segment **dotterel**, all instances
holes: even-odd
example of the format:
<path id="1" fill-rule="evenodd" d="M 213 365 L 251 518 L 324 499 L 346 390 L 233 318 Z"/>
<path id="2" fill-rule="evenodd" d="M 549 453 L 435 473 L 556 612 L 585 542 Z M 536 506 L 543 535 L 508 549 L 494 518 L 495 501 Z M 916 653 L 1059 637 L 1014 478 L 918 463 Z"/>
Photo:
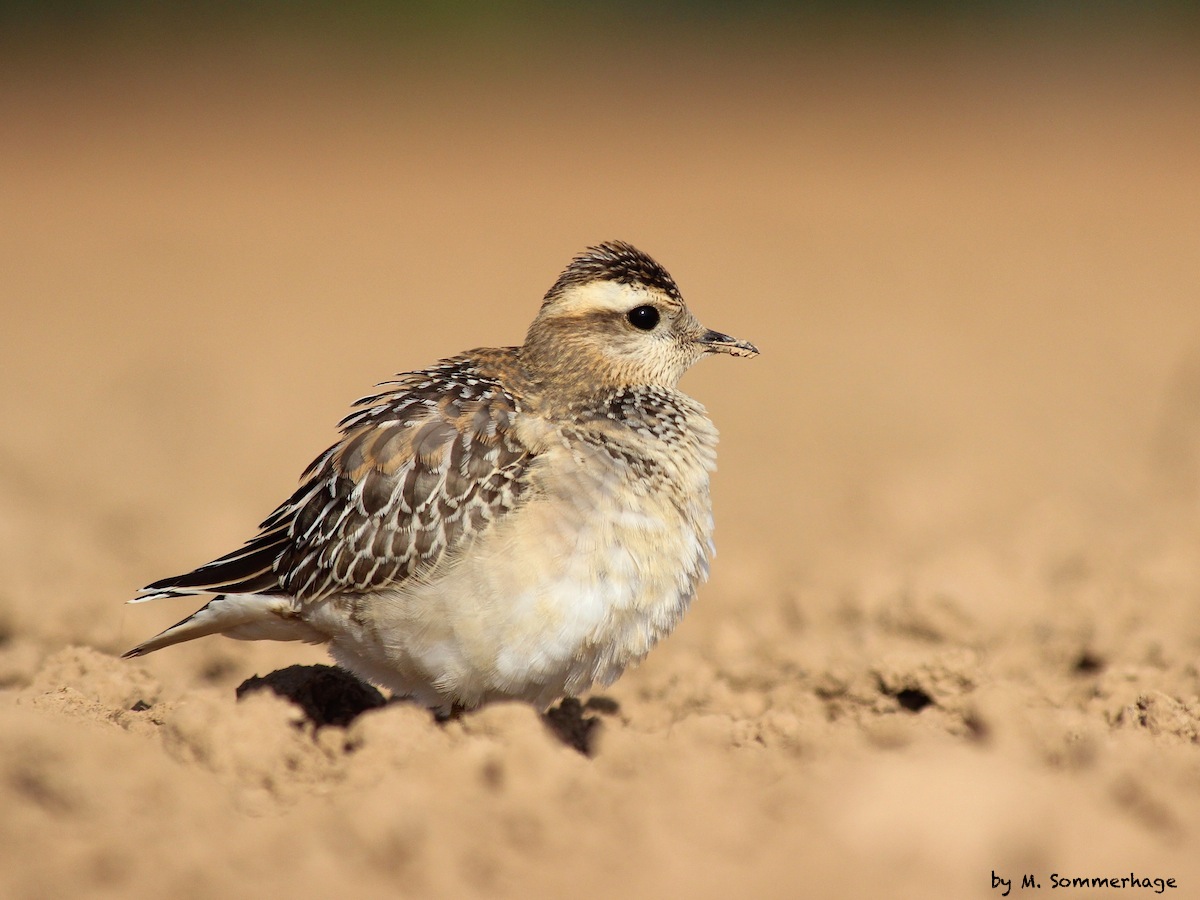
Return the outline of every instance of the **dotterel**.
<path id="1" fill-rule="evenodd" d="M 444 713 L 498 699 L 519 699 L 541 707 L 613 681 L 675 627 L 708 572 L 714 530 L 708 481 L 715 466 L 716 430 L 701 405 L 675 388 L 682 374 L 705 354 L 757 355 L 754 345 L 705 328 L 690 314 L 674 281 L 659 264 L 627 243 L 609 242 L 590 248 L 571 262 L 548 291 L 521 347 L 476 349 L 386 382 L 340 423 L 342 438 L 307 467 L 298 490 L 271 514 L 244 547 L 186 574 L 152 583 L 133 600 L 215 594 L 202 609 L 124 654 L 131 658 L 204 635 L 324 643 L 337 662 L 360 677 Z"/>

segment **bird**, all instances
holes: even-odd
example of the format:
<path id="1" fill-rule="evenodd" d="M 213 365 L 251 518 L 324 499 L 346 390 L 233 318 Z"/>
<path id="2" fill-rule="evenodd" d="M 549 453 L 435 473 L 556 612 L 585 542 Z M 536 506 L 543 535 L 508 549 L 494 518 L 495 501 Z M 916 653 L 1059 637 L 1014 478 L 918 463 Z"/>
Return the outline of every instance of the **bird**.
<path id="1" fill-rule="evenodd" d="M 718 433 L 702 405 L 678 389 L 679 378 L 700 358 L 717 354 L 753 358 L 756 346 L 705 327 L 691 314 L 674 280 L 660 264 L 628 243 L 608 240 L 576 255 L 549 288 L 521 346 L 474 349 L 381 383 L 339 423 L 340 439 L 307 466 L 294 493 L 271 513 L 243 546 L 188 573 L 150 583 L 131 602 L 192 596 L 211 597 L 201 609 L 123 654 L 128 659 L 213 633 L 244 640 L 300 641 L 326 645 L 333 661 L 359 678 L 446 716 L 500 700 L 522 701 L 541 708 L 611 684 L 674 629 L 708 574 L 714 552 L 710 476 L 715 469 Z"/>

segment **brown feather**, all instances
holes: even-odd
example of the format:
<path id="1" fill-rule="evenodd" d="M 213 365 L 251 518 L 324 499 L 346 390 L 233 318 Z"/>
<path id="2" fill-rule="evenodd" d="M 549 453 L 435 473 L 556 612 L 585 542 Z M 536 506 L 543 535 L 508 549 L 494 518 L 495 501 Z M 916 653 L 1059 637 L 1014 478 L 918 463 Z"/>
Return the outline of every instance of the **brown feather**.
<path id="1" fill-rule="evenodd" d="M 364 592 L 396 584 L 430 568 L 520 502 L 525 471 L 533 455 L 511 431 L 518 398 L 500 386 L 499 371 L 515 369 L 515 347 L 469 353 L 380 386 L 388 389 L 359 401 L 360 409 L 343 419 L 343 440 L 312 462 L 296 492 L 264 521 L 262 531 L 242 548 L 189 573 L 152 584 L 145 591 L 287 593 L 306 600 L 341 592 Z"/>

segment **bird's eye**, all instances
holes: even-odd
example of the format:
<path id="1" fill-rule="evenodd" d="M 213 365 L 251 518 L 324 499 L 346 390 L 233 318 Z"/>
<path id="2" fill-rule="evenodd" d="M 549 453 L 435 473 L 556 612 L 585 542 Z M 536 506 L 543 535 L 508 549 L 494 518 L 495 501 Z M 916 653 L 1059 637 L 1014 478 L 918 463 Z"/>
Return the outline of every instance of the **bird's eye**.
<path id="1" fill-rule="evenodd" d="M 627 319 L 633 326 L 641 330 L 648 331 L 654 329 L 660 321 L 660 313 L 654 306 L 648 305 L 643 305 L 634 308 L 627 313 Z"/>

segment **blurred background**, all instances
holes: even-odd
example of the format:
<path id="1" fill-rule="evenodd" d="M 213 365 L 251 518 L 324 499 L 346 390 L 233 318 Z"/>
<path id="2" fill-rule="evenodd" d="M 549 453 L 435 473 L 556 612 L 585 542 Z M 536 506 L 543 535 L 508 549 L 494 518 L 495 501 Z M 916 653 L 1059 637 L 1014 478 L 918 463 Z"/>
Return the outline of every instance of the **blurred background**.
<path id="1" fill-rule="evenodd" d="M 639 244 L 673 272 L 701 321 L 761 345 L 758 361 L 706 361 L 683 385 L 708 405 L 724 436 L 716 485 L 721 548 L 777 566 L 812 568 L 834 551 L 878 539 L 898 553 L 1020 513 L 1051 492 L 1116 503 L 1157 487 L 1195 498 L 1200 407 L 1200 141 L 1200 17 L 1192 3 L 407 3 L 187 4 L 8 2 L 0 10 L 0 171 L 4 171 L 2 354 L 8 374 L 0 391 L 0 520 L 17 592 L 88 588 L 108 612 L 132 587 L 222 553 L 289 492 L 300 469 L 334 437 L 333 423 L 377 380 L 472 346 L 519 342 L 543 292 L 573 253 L 613 237 Z"/>
<path id="2" fill-rule="evenodd" d="M 714 569 L 715 594 L 734 596 L 752 572 L 769 582 L 858 580 L 866 558 L 912 567 L 955 542 L 998 550 L 1034 573 L 1061 566 L 1082 522 L 1126 523 L 1195 507 L 1200 465 L 1200 15 L 1187 3 L 749 3 L 353 3 L 144 5 L 140 3 L 5 3 L 0 82 L 4 322 L 0 346 L 8 375 L 0 388 L 0 553 L 7 554 L 7 632 L 121 648 L 134 637 L 119 602 L 141 584 L 225 553 L 291 490 L 297 473 L 334 438 L 334 423 L 374 382 L 472 346 L 519 343 L 543 292 L 573 253 L 602 239 L 628 239 L 664 262 L 705 324 L 758 343 L 761 359 L 705 361 L 685 381 L 725 433 L 715 488 L 722 562 Z M 170 623 L 179 610 L 139 611 L 133 633 Z"/>
<path id="3" fill-rule="evenodd" d="M 491 870 L 511 879 L 612 878 L 607 861 L 627 858 L 649 897 L 681 882 L 698 895 L 721 883 L 768 897 L 800 867 L 871 886 L 859 895 L 966 895 L 998 864 L 1121 868 L 1150 859 L 1161 875 L 1180 874 L 1200 826 L 1196 771 L 1200 473 L 1200 13 L 1185 2 L 311 3 L 5 2 L 0 11 L 0 686 L 27 699 L 85 692 L 109 728 L 159 678 L 185 718 L 206 702 L 215 721 L 239 721 L 230 692 L 248 674 L 326 657 L 313 648 L 202 641 L 126 666 L 101 655 L 53 656 L 74 643 L 116 654 L 191 611 L 178 603 L 123 607 L 136 588 L 232 550 L 293 487 L 302 468 L 335 438 L 338 418 L 377 381 L 474 346 L 519 343 L 543 293 L 575 252 L 605 239 L 629 240 L 664 263 L 705 325 L 757 343 L 761 358 L 705 360 L 683 382 L 721 428 L 714 577 L 675 636 L 612 690 L 627 717 L 586 775 L 512 725 L 497 746 L 468 731 L 453 753 L 430 750 L 431 783 L 473 791 L 480 745 L 517 772 L 524 757 L 551 772 L 538 789 L 497 794 L 499 826 L 470 820 L 477 799 L 358 808 L 418 784 L 402 766 L 340 761 L 371 783 L 335 816 L 316 798 L 301 828 L 229 813 L 198 772 L 241 784 L 193 746 L 227 732 L 160 718 L 167 755 L 188 767 L 159 773 L 165 835 L 192 837 L 198 809 L 263 871 L 282 841 L 302 834 L 333 884 L 341 883 L 340 835 L 368 854 L 402 809 L 430 833 L 427 878 L 475 872 L 438 854 L 464 836 L 472 865 L 512 814 L 558 836 L 586 822 L 597 853 L 548 868 L 533 838 Z M 138 872 L 122 833 L 138 792 L 116 791 L 75 823 L 87 881 L 98 834 Z M 96 796 L 92 745 L 47 718 L 12 771 L 71 745 L 61 770 L 80 773 L 79 809 Z M 60 818 L 20 820 L 20 802 L 0 829 L 57 849 Z M 151 852 L 166 888 L 192 882 L 194 856 Z M 158 773 L 160 744 L 137 735 L 113 753 Z M 251 710 L 240 747 L 293 738 Z M 583 783 L 589 805 L 566 825 L 550 818 Z M 385 886 L 395 857 L 387 845 L 362 867 Z M 409 723 L 393 742 L 442 740 L 433 726 Z M 239 871 L 197 862 L 226 896 Z M 930 702 L 918 717 L 895 701 L 903 687 Z M 47 868 L 24 864 L 34 897 Z M 197 701 L 197 684 L 220 687 L 219 699 Z M 691 861 L 726 865 L 724 883 Z"/>

